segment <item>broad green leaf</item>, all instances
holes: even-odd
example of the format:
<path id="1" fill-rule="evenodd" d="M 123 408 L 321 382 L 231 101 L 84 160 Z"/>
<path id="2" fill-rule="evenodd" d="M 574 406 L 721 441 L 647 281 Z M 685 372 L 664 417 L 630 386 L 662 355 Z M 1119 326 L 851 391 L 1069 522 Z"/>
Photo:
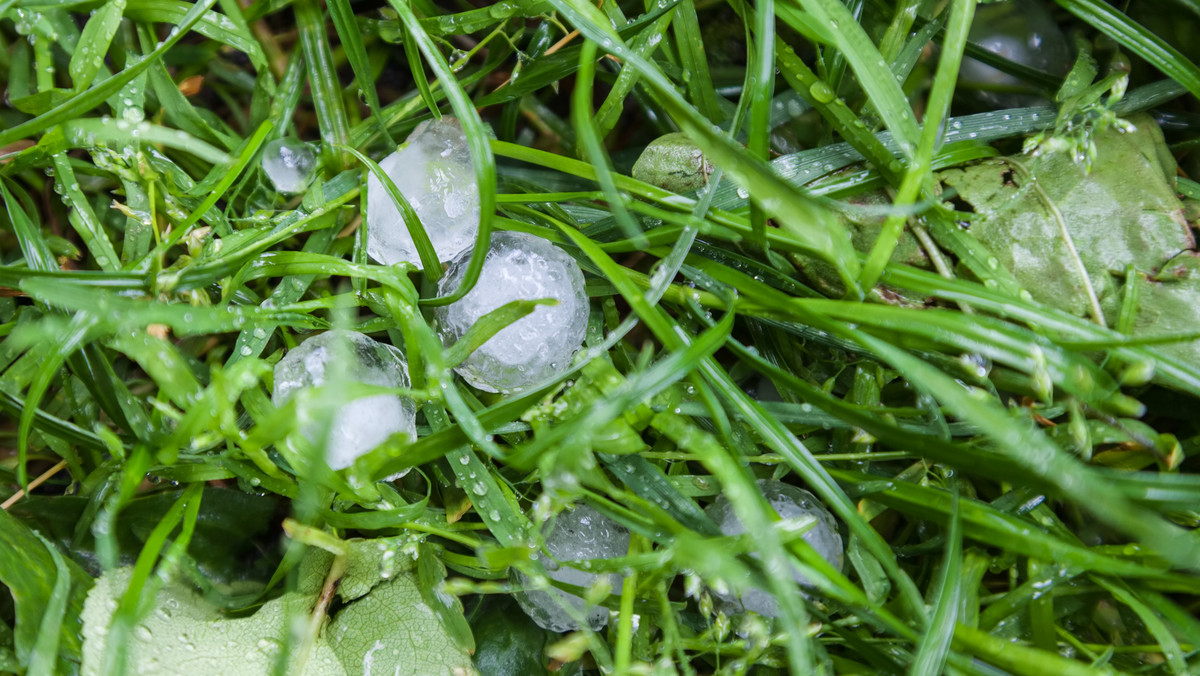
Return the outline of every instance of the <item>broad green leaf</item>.
<path id="1" fill-rule="evenodd" d="M 261 605 L 250 616 L 230 618 L 182 582 L 172 581 L 161 588 L 128 640 L 129 664 L 148 676 L 207 673 L 255 676 L 272 672 L 273 665 L 282 658 L 290 673 L 320 676 L 367 673 L 421 676 L 427 674 L 476 673 L 469 655 L 456 645 L 437 615 L 424 601 L 412 556 L 395 541 L 352 540 L 340 590 L 346 604 L 326 627 L 292 621 L 309 615 L 315 604 L 334 559 L 331 554 L 310 549 L 304 558 L 298 588 Z M 101 575 L 88 598 L 83 611 L 83 675 L 100 675 L 100 662 L 109 638 L 107 627 L 132 575 L 130 568 L 120 568 Z M 280 656 L 284 645 L 297 648 L 307 641 L 311 647 Z"/>
<path id="2" fill-rule="evenodd" d="M 72 631 L 48 637 L 39 636 L 43 626 L 52 627 L 55 622 L 61 622 L 62 627 L 72 628 L 84 607 L 84 596 L 92 580 L 77 564 L 48 549 L 52 545 L 4 510 L 0 510 L 0 580 L 12 596 L 16 613 L 14 645 L 16 655 L 23 665 L 29 665 L 41 641 L 55 641 L 59 664 L 80 661 L 81 642 L 79 635 Z M 63 614 L 57 618 L 45 616 L 56 609 Z"/>

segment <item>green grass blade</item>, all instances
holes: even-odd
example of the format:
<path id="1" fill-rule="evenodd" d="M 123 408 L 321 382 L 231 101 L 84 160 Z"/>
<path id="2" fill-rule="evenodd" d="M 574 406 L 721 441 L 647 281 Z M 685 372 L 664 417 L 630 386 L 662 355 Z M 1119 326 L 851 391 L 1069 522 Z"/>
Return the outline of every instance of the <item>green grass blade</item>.
<path id="1" fill-rule="evenodd" d="M 909 673 L 915 676 L 935 676 L 942 674 L 953 637 L 962 595 L 962 544 L 958 505 L 959 498 L 956 488 L 952 496 L 950 520 L 946 534 L 943 559 L 933 588 L 937 599 L 929 625 L 920 642 Z"/>
<path id="2" fill-rule="evenodd" d="M 125 0 L 108 0 L 102 7 L 94 12 L 83 29 L 75 50 L 70 57 L 69 71 L 75 91 L 83 91 L 90 87 L 104 63 L 105 56 L 119 27 L 125 8 Z"/>
<path id="3" fill-rule="evenodd" d="M 323 155 L 327 165 L 335 170 L 344 169 L 346 165 L 345 156 L 334 151 L 334 147 L 349 145 L 349 125 L 339 83 L 335 80 L 336 70 L 320 7 L 316 0 L 298 0 L 295 4 L 296 21 L 302 49 L 308 69 L 308 79 L 315 109 L 322 136 L 325 141 Z"/>
<path id="4" fill-rule="evenodd" d="M 32 119 L 0 132 L 0 146 L 37 134 L 53 126 L 73 119 L 95 108 L 147 69 L 172 47 L 185 37 L 187 33 L 199 24 L 216 0 L 201 0 L 189 8 L 185 15 L 178 21 L 177 30 L 141 60 L 89 89 L 74 96 L 43 114 Z"/>
<path id="5" fill-rule="evenodd" d="M 901 152 L 910 159 L 915 153 L 919 139 L 919 131 L 910 105 L 899 84 L 881 55 L 861 26 L 850 13 L 846 6 L 837 0 L 792 0 L 805 8 L 816 21 L 827 25 L 833 42 L 851 66 L 860 84 L 887 127 L 898 141 Z"/>
<path id="6" fill-rule="evenodd" d="M 372 116 L 379 126 L 380 133 L 391 147 L 395 145 L 382 114 L 381 106 L 364 43 L 348 0 L 330 0 L 327 4 L 331 18 L 349 62 L 355 74 L 355 78 L 365 99 Z"/>
<path id="7" fill-rule="evenodd" d="M 1096 0 L 1056 0 L 1058 4 L 1111 38 L 1123 45 L 1184 87 L 1195 96 L 1200 97 L 1200 69 L 1185 56 L 1162 39 L 1106 3 Z"/>

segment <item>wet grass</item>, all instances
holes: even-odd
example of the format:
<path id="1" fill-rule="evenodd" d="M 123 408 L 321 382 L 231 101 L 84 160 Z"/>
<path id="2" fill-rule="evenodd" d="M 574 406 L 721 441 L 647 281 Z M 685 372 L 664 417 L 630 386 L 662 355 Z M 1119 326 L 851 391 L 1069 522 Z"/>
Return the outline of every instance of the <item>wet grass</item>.
<path id="1" fill-rule="evenodd" d="M 1171 43 L 1200 20 L 1191 1 L 1165 2 L 1133 19 L 1099 0 L 1058 0 L 1053 18 L 1098 57 L 1063 76 L 991 58 L 1062 105 L 993 110 L 957 79 L 976 5 L 970 0 L 600 3 L 522 0 L 492 4 L 262 2 L 30 1 L 0 3 L 0 67 L 7 95 L 0 117 L 0 396 L 5 514 L 0 517 L 0 671 L 54 674 L 80 669 L 79 605 L 94 576 L 120 565 L 196 584 L 215 605 L 243 614 L 293 584 L 301 546 L 283 536 L 282 519 L 349 537 L 406 537 L 448 568 L 481 655 L 508 651 L 527 674 L 550 665 L 624 673 L 1190 673 L 1200 668 L 1196 450 L 1200 367 L 1118 324 L 1112 329 L 1037 302 L 960 224 L 974 216 L 940 190 L 935 171 L 1012 151 L 1031 133 L 1059 134 L 1137 111 L 1156 110 L 1185 169 L 1194 143 L 1200 69 Z M 431 326 L 438 276 L 369 261 L 362 212 L 367 172 L 433 114 L 455 114 L 469 136 L 485 216 L 479 241 L 500 229 L 532 233 L 561 245 L 586 270 L 592 307 L 587 343 L 570 372 L 522 395 L 487 395 L 462 383 Z M 339 474 L 289 454 L 281 442 L 296 429 L 294 410 L 271 405 L 272 364 L 313 330 L 348 327 L 405 348 L 420 412 L 417 440 L 394 440 Z M 522 621 L 506 578 L 512 565 L 539 576 L 528 556 L 546 516 L 582 499 L 634 533 L 628 556 L 604 565 L 624 573 L 623 586 L 591 599 L 616 611 L 608 628 L 561 637 L 528 627 L 504 650 L 494 644 Z M 752 482 L 770 476 L 810 489 L 840 520 L 847 564 L 836 571 L 776 519 Z M 715 169 L 701 191 L 680 196 L 629 176 L 636 154 L 661 133 L 684 131 Z M 320 172 L 303 196 L 278 196 L 258 166 L 263 144 L 285 135 L 319 143 Z M 777 620 L 725 613 L 709 589 L 720 584 L 768 588 L 780 605 Z M 843 217 L 846 203 L 883 189 L 877 238 L 857 249 Z M 723 493 L 754 537 L 719 539 L 700 511 Z M 902 264 L 892 254 L 913 233 L 932 262 L 927 270 Z M 152 603 L 131 593 L 119 621 L 133 623 Z M 814 587 L 804 591 L 772 571 L 799 568 Z"/>

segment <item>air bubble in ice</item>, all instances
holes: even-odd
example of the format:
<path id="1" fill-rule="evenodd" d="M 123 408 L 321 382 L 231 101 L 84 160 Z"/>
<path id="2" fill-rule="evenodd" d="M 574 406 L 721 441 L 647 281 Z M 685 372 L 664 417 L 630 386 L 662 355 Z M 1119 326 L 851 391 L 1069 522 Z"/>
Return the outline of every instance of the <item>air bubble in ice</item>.
<path id="1" fill-rule="evenodd" d="M 552 580 L 586 589 L 595 584 L 603 574 L 585 572 L 569 563 L 593 559 L 608 559 L 626 555 L 630 544 L 630 532 L 585 504 L 561 513 L 550 523 L 545 539 L 545 547 L 550 559 L 538 555 Z M 565 604 L 582 611 L 585 603 L 581 597 L 553 588 L 545 591 L 530 589 L 515 594 L 516 599 L 531 619 L 544 629 L 556 632 L 578 630 L 580 625 L 561 607 Z M 608 610 L 602 606 L 586 611 L 587 624 L 595 631 L 603 627 L 608 623 Z M 531 580 L 517 570 L 513 574 L 515 584 L 529 588 Z M 608 580 L 612 589 L 620 589 L 622 575 L 611 573 Z"/>
<path id="2" fill-rule="evenodd" d="M 477 234 L 480 218 L 479 192 L 467 139 L 457 118 L 446 116 L 421 123 L 408 138 L 406 146 L 385 158 L 379 164 L 417 214 L 436 252 L 439 261 L 447 261 L 472 245 Z M 377 261 L 389 265 L 406 261 L 421 266 L 414 242 L 399 210 L 379 179 L 372 173 L 368 175 L 367 188 L 368 254 Z"/>
<path id="3" fill-rule="evenodd" d="M 311 338 L 289 352 L 275 367 L 273 401 L 279 407 L 304 388 L 353 383 L 360 383 L 395 388 L 407 387 L 410 383 L 405 355 L 393 346 L 380 343 L 354 331 L 332 330 Z M 389 394 L 382 394 L 357 398 L 341 403 L 333 413 L 325 442 L 327 463 L 334 471 L 348 467 L 359 457 L 372 450 L 394 433 L 403 432 L 415 438 L 415 404 L 410 398 Z M 299 407 L 300 430 L 310 443 L 319 443 L 317 426 L 318 412 Z"/>
<path id="4" fill-rule="evenodd" d="M 486 314 L 512 301 L 554 298 L 558 305 L 539 306 L 530 314 L 506 327 L 483 344 L 455 369 L 467 382 L 479 389 L 492 392 L 517 392 L 557 375 L 569 367 L 572 357 L 584 341 L 589 309 L 582 273 L 572 258 L 552 244 L 536 236 L 515 232 L 495 232 L 492 238 L 477 284 L 465 297 L 436 311 L 443 343 L 448 346 L 458 341 L 476 321 Z M 457 289 L 465 275 L 471 251 L 464 251 L 450 265 L 439 285 L 439 294 L 446 295 Z"/>

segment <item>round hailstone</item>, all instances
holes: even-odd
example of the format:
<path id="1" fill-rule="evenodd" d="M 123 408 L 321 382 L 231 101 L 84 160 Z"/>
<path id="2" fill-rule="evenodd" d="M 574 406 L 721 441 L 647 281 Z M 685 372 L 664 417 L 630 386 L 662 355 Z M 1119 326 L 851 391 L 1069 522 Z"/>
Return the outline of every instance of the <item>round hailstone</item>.
<path id="1" fill-rule="evenodd" d="M 804 521 L 815 517 L 816 523 L 801 537 L 835 568 L 840 570 L 843 562 L 843 546 L 834 517 L 813 494 L 785 483 L 772 480 L 760 480 L 756 483 L 770 506 L 785 520 Z M 715 595 L 735 611 L 752 611 L 766 617 L 777 617 L 779 611 L 777 603 L 772 594 L 757 588 L 751 588 L 738 599 L 733 593 Z M 724 535 L 738 535 L 746 532 L 746 528 L 735 514 L 729 501 L 722 494 L 704 511 L 718 526 Z M 810 587 L 808 579 L 793 567 L 791 578 L 802 587 Z"/>
<path id="2" fill-rule="evenodd" d="M 549 526 L 551 530 L 545 536 L 545 547 L 551 558 L 537 555 L 552 580 L 586 589 L 596 583 L 602 574 L 590 573 L 560 562 L 613 558 L 626 555 L 630 544 L 630 532 L 587 505 L 580 505 L 571 510 L 560 513 Z M 584 599 L 556 588 L 545 590 L 530 590 L 514 593 L 515 598 L 531 619 L 545 630 L 556 632 L 574 631 L 581 627 L 563 608 L 564 603 L 578 610 L 584 610 Z M 608 610 L 602 606 L 588 610 L 586 615 L 587 625 L 596 631 L 608 623 Z M 530 578 L 513 569 L 514 582 L 521 587 L 530 587 Z M 622 575 L 608 574 L 611 589 L 619 589 L 622 582 Z"/>
<path id="3" fill-rule="evenodd" d="M 410 383 L 405 355 L 395 347 L 377 342 L 357 332 L 341 330 L 332 330 L 313 337 L 290 351 L 275 365 L 272 401 L 280 407 L 303 388 L 318 387 L 333 381 L 354 382 L 393 388 L 408 387 Z M 409 398 L 396 395 L 382 394 L 356 398 L 341 404 L 333 413 L 325 443 L 327 464 L 334 470 L 348 468 L 355 460 L 378 446 L 394 433 L 403 432 L 415 439 L 415 403 Z M 310 443 L 319 444 L 317 421 L 311 419 L 316 412 L 301 407 L 296 411 L 300 419 L 300 431 Z"/>
<path id="4" fill-rule="evenodd" d="M 265 144 L 262 154 L 262 167 L 268 178 L 279 192 L 287 194 L 295 194 L 303 192 L 311 180 L 316 163 L 316 158 L 311 147 L 306 143 L 294 139 L 280 138 Z"/>
<path id="5" fill-rule="evenodd" d="M 1069 42 L 1052 15 L 1042 3 L 1031 0 L 1017 0 L 1001 4 L 981 6 L 974 18 L 968 39 L 973 44 L 1016 63 L 1057 76 L 1065 75 L 1073 63 Z M 975 90 L 975 96 L 984 103 L 995 108 L 1010 108 L 1046 105 L 1050 103 L 1033 87 L 1019 79 L 973 58 L 964 58 L 960 67 L 959 80 L 961 88 Z"/>
<path id="6" fill-rule="evenodd" d="M 533 312 L 501 330 L 476 350 L 455 370 L 473 387 L 490 392 L 519 392 L 565 371 L 584 340 L 589 309 L 582 273 L 573 259 L 551 243 L 532 235 L 516 232 L 497 232 L 492 234 L 490 246 L 477 283 L 468 294 L 458 302 L 436 309 L 442 343 L 448 346 L 458 341 L 476 321 L 486 314 L 512 301 L 553 298 L 559 303 L 554 306 L 538 306 Z M 464 251 L 450 265 L 439 285 L 439 293 L 445 295 L 457 290 L 465 274 L 471 251 Z"/>
<path id="7" fill-rule="evenodd" d="M 417 126 L 403 147 L 382 160 L 379 164 L 419 217 L 440 261 L 446 261 L 472 246 L 477 234 L 480 218 L 479 192 L 467 139 L 458 120 L 444 115 L 440 120 L 428 120 Z M 375 260 L 386 265 L 408 262 L 422 266 L 413 240 L 397 206 L 374 173 L 369 173 L 367 183 L 368 254 Z"/>

